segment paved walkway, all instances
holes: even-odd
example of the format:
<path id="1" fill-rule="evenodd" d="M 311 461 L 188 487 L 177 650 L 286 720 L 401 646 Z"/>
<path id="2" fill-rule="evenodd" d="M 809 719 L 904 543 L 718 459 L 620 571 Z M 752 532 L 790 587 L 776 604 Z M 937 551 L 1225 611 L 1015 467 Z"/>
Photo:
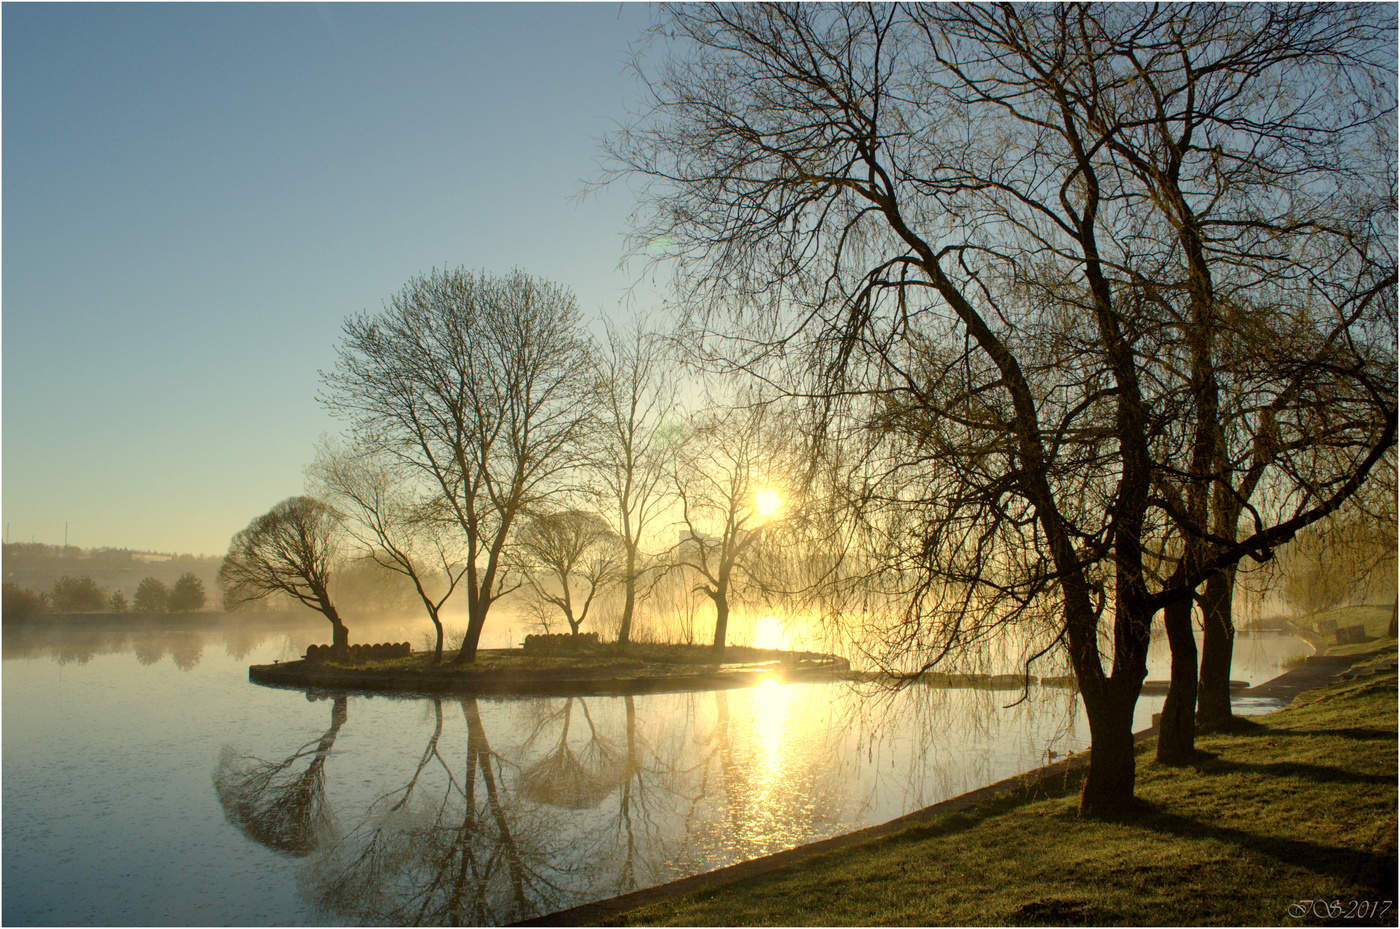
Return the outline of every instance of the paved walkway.
<path id="1" fill-rule="evenodd" d="M 1322 654 L 1309 657 L 1303 664 L 1271 680 L 1236 694 L 1236 696 L 1275 699 L 1286 705 L 1294 699 L 1298 693 L 1326 685 L 1335 679 L 1347 677 L 1346 673 L 1353 665 L 1370 662 L 1390 651 L 1391 667 L 1395 665 L 1394 647 L 1390 646 L 1359 654 L 1340 656 Z"/>

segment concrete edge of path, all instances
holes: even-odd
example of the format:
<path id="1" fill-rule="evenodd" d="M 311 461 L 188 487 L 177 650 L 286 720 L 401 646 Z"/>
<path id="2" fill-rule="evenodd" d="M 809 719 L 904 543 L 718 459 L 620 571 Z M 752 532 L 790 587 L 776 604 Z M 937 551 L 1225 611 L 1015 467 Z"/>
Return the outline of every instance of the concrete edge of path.
<path id="1" fill-rule="evenodd" d="M 1049 765 L 1014 776 L 901 816 L 891 821 L 648 888 L 550 913 L 514 924 L 524 926 L 597 926 L 607 917 L 673 897 L 712 890 L 901 831 L 906 828 L 978 806 L 984 802 L 1017 794 L 1031 800 L 1064 790 L 1071 778 L 1088 767 L 1089 753 L 1086 749 Z M 1238 695 L 1278 699 L 1289 704 L 1298 693 L 1325 685 L 1342 674 L 1354 664 L 1378 656 L 1384 649 L 1368 654 L 1345 656 L 1314 655 L 1298 667 Z M 1146 742 L 1156 730 L 1150 727 L 1134 734 L 1135 744 Z"/>

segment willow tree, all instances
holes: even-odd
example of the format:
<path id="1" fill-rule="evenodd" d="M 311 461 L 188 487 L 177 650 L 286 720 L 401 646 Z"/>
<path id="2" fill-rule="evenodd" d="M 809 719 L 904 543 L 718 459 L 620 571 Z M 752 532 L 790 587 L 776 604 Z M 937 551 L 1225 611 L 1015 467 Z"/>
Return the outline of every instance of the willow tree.
<path id="1" fill-rule="evenodd" d="M 246 603 L 282 594 L 322 614 L 331 624 L 333 654 L 343 657 L 348 646 L 348 631 L 331 599 L 328 589 L 332 570 L 340 557 L 343 538 L 339 513 L 323 502 L 309 496 L 298 496 L 282 501 L 233 537 L 218 575 L 226 609 L 234 609 Z"/>
<path id="2" fill-rule="evenodd" d="M 563 616 L 572 635 L 579 635 L 600 593 L 617 581 L 622 561 L 619 540 L 602 517 L 589 510 L 570 509 L 561 511 L 531 514 L 526 520 L 517 537 L 516 549 L 526 581 L 540 602 L 542 613 L 549 613 L 551 606 Z"/>
<path id="3" fill-rule="evenodd" d="M 931 21 L 979 42 L 1001 45 L 1032 71 L 1055 72 L 1055 86 L 1040 80 L 1104 147 L 1124 192 L 1142 206 L 1138 215 L 1115 222 L 1120 241 L 1134 237 L 1116 288 L 1155 309 L 1137 324 L 1155 323 L 1160 332 L 1139 334 L 1143 376 L 1162 384 L 1151 415 L 1160 425 L 1152 453 L 1155 497 L 1179 543 L 1159 599 L 1172 652 L 1172 686 L 1163 715 L 1158 759 L 1178 762 L 1192 759 L 1195 715 L 1215 724 L 1228 713 L 1229 607 L 1242 517 L 1258 529 L 1310 510 L 1314 519 L 1351 493 L 1393 410 L 1395 254 L 1392 183 L 1394 160 L 1393 24 L 1362 11 L 1209 6 L 1194 10 L 1094 11 L 1030 22 L 974 11 Z M 1198 598 L 1204 607 L 1205 637 L 1198 696 L 1192 608 Z"/>
<path id="4" fill-rule="evenodd" d="M 830 433 L 867 443 L 870 483 L 858 502 L 889 512 L 876 521 L 911 582 L 904 642 L 938 654 L 1022 614 L 1055 615 L 1089 718 L 1093 748 L 1082 800 L 1086 812 L 1114 812 L 1132 804 L 1135 778 L 1132 727 L 1154 614 L 1191 598 L 1204 577 L 1273 547 L 1342 504 L 1395 439 L 1393 352 L 1371 351 L 1384 317 L 1360 295 L 1384 282 L 1394 245 L 1369 258 L 1337 263 L 1304 241 L 1315 217 L 1259 225 L 1233 193 L 1258 189 L 1252 170 L 1286 185 L 1260 212 L 1321 199 L 1326 189 L 1365 194 L 1365 185 L 1319 167 L 1315 176 L 1270 173 L 1268 159 L 1311 158 L 1316 143 L 1380 125 L 1390 108 L 1393 23 L 1367 7 L 1141 6 L 673 6 L 657 29 L 672 53 L 646 75 L 655 105 L 610 143 L 620 171 L 648 179 L 650 203 L 638 241 L 667 242 L 689 318 L 722 334 L 715 351 L 775 381 L 801 360 L 786 389 L 808 396 Z M 1218 455 L 1219 379 L 1212 373 L 1221 318 L 1213 287 L 1199 275 L 1235 257 L 1257 296 L 1279 281 L 1311 289 L 1312 306 L 1336 308 L 1317 339 L 1369 346 L 1355 357 L 1357 416 L 1328 473 L 1296 481 L 1237 538 L 1196 545 Z M 1195 549 L 1174 571 L 1158 541 L 1174 534 Z M 1189 498 L 1179 510 L 1156 492 L 1165 480 Z M 1172 462 L 1160 456 L 1173 429 L 1187 438 Z M 1199 105 L 1183 135 L 1171 120 L 1178 107 Z M 949 603 L 945 572 L 955 574 L 962 595 Z M 1262 114 L 1277 128 L 1247 140 Z M 1197 169 L 1215 158 L 1234 166 L 1214 174 Z M 1206 214 L 1226 200 L 1233 209 L 1216 222 Z"/>
<path id="5" fill-rule="evenodd" d="M 508 551 L 519 517 L 561 486 L 567 473 L 581 463 L 580 450 L 594 412 L 593 350 L 581 329 L 576 301 L 569 289 L 516 271 L 501 277 L 454 268 L 414 278 L 378 312 L 357 315 L 345 323 L 337 367 L 323 376 L 326 403 L 433 489 L 439 505 L 462 533 L 468 625 L 455 661 L 473 661 L 492 604 L 520 584 L 510 569 Z"/>

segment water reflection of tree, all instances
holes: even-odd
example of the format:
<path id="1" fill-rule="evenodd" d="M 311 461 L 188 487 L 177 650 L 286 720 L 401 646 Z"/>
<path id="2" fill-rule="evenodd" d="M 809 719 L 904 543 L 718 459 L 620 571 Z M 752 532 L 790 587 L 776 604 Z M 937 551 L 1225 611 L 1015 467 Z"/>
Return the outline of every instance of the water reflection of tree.
<path id="1" fill-rule="evenodd" d="M 131 653 L 141 666 L 153 666 L 170 653 L 177 667 L 188 671 L 198 666 L 206 647 L 222 645 L 229 656 L 240 659 L 271 640 L 283 642 L 282 651 L 288 655 L 297 653 L 306 633 L 323 627 L 316 621 L 270 614 L 242 618 L 238 621 L 196 619 L 188 621 L 166 618 L 157 622 L 132 616 L 114 620 L 15 625 L 6 626 L 3 642 L 4 658 L 50 657 L 61 664 L 76 663 L 85 664 L 97 656 Z"/>
<path id="2" fill-rule="evenodd" d="M 513 921 L 551 909 L 560 895 L 558 858 L 545 847 L 550 831 L 544 821 L 527 817 L 506 790 L 505 762 L 491 749 L 475 697 L 460 700 L 467 731 L 465 763 L 459 776 L 439 750 L 443 720 L 441 699 L 434 698 L 435 731 L 406 784 L 376 799 L 362 822 L 352 830 L 309 872 L 313 896 L 325 910 L 357 921 L 408 924 L 487 925 Z M 442 793 L 429 799 L 423 789 L 427 771 L 436 766 L 441 776 L 434 781 Z"/>
<path id="3" fill-rule="evenodd" d="M 1004 708 L 1018 693 L 910 687 L 874 708 L 862 692 L 799 684 L 727 692 L 495 702 L 425 699 L 424 742 L 395 750 L 402 769 L 360 802 L 358 818 L 346 816 L 346 802 L 331 784 L 340 824 L 357 823 L 334 841 L 324 841 L 302 870 L 303 890 L 327 918 L 337 922 L 424 924 L 508 922 L 766 853 L 868 823 L 880 822 L 997 777 L 1010 762 L 1034 764 L 1057 721 L 1035 719 L 1032 705 Z M 359 779 L 346 774 L 348 792 Z"/>
<path id="4" fill-rule="evenodd" d="M 95 656 L 117 652 L 125 648 L 128 638 L 128 631 L 120 627 L 104 624 L 84 624 L 74 623 L 71 627 L 64 629 L 53 645 L 54 656 L 59 664 L 79 663 L 86 664 Z M 7 639 L 12 635 L 8 629 L 5 634 Z"/>
<path id="5" fill-rule="evenodd" d="M 134 636 L 132 644 L 135 656 L 140 664 L 144 666 L 149 666 L 159 662 L 168 649 L 168 644 L 163 636 L 151 636 Z"/>
<path id="6" fill-rule="evenodd" d="M 584 698 L 567 698 L 562 708 L 547 710 L 526 741 L 527 748 L 555 723 L 560 729 L 552 748 L 541 758 L 524 769 L 521 783 L 526 796 L 558 807 L 580 811 L 574 859 L 589 866 L 588 892 L 595 897 L 626 892 L 672 875 L 660 875 L 664 862 L 670 861 L 669 845 L 683 843 L 685 837 L 668 831 L 666 817 L 677 801 L 676 776 L 681 764 L 682 740 L 672 738 L 663 749 L 651 744 L 640 732 L 635 696 L 620 697 L 622 713 L 621 737 L 606 737 Z M 606 722 L 619 698 L 591 698 L 603 713 L 597 718 Z M 570 725 L 574 709 L 583 715 L 584 726 Z M 595 809 L 605 814 L 603 818 L 583 816 L 583 811 Z M 570 744 L 570 733 L 584 737 L 583 745 Z"/>
<path id="7" fill-rule="evenodd" d="M 639 830 L 648 851 L 655 855 L 661 851 L 661 838 L 658 833 L 654 807 L 655 792 L 648 789 L 648 769 L 643 765 L 642 745 L 637 732 L 637 721 L 634 697 L 628 694 L 624 699 L 625 721 L 625 750 L 616 815 L 614 821 L 614 832 L 622 848 L 622 856 L 617 869 L 616 892 L 623 893 L 637 889 L 638 841 Z M 668 779 L 663 777 L 651 779 L 665 785 Z M 662 771 L 659 766 L 650 773 L 658 774 Z M 669 771 L 674 773 L 674 766 L 669 766 Z"/>
<path id="8" fill-rule="evenodd" d="M 202 632 L 183 630 L 172 638 L 170 649 L 173 662 L 182 671 L 189 671 L 197 667 L 201 659 L 204 645 Z"/>
<path id="9" fill-rule="evenodd" d="M 325 800 L 325 761 L 347 716 L 347 697 L 339 696 L 333 699 L 330 726 L 319 738 L 306 743 L 282 761 L 267 761 L 252 755 L 240 755 L 229 745 L 223 749 L 214 777 L 215 789 L 228 820 L 255 841 L 274 849 L 302 857 L 315 850 L 333 830 L 331 815 Z"/>
<path id="10" fill-rule="evenodd" d="M 520 782 L 522 794 L 530 799 L 555 806 L 576 809 L 596 808 L 619 784 L 623 777 L 624 762 L 620 750 L 600 735 L 583 698 L 567 697 L 560 711 L 548 713 L 545 722 L 561 722 L 559 736 L 553 748 L 523 771 Z M 579 707 L 587 729 L 587 738 L 582 748 L 576 751 L 570 744 L 570 730 L 575 704 Z M 544 725 L 537 725 L 526 743 L 526 748 L 543 733 Z"/>

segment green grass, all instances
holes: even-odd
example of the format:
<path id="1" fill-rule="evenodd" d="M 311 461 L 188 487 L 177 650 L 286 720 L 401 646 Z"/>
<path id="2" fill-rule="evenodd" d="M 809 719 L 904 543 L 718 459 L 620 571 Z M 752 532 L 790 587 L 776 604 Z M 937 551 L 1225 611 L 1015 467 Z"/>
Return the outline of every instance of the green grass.
<path id="1" fill-rule="evenodd" d="M 1269 925 L 1396 924 L 1396 675 L 1392 668 L 1301 695 L 1293 706 L 1197 742 L 1214 756 L 1191 769 L 1155 765 L 1150 744 L 1138 758 L 1138 793 L 1146 808 L 1128 821 L 1104 822 L 1079 818 L 1074 784 L 1060 796 L 1036 801 L 1008 798 L 707 892 L 681 897 L 620 914 L 613 921 L 628 924 L 750 925 L 1003 924 Z M 1293 918 L 1289 908 L 1304 900 L 1340 901 L 1342 910 Z M 1393 901 L 1380 918 L 1357 918 L 1360 901 Z"/>

